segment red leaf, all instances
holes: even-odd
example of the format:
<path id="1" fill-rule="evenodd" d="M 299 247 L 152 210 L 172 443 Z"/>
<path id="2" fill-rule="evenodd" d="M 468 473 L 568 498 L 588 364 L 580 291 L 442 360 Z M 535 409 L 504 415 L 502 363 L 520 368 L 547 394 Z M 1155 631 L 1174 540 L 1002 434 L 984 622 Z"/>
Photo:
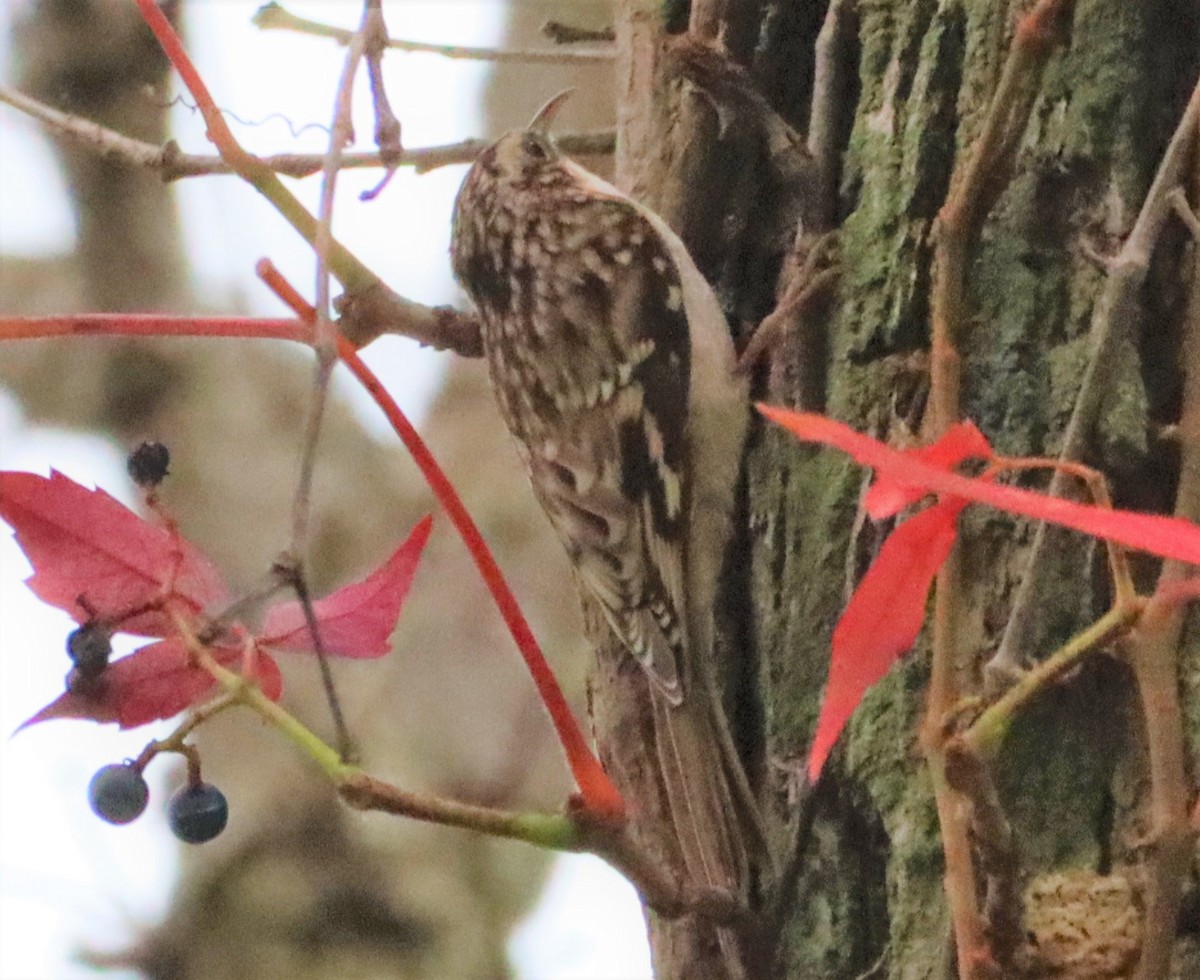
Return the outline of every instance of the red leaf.
<path id="1" fill-rule="evenodd" d="M 385 563 L 360 582 L 345 587 L 313 604 L 324 649 L 332 655 L 354 658 L 375 658 L 390 651 L 390 639 L 432 527 L 432 518 L 427 516 L 416 525 L 408 538 Z M 315 652 L 316 648 L 300 603 L 294 601 L 273 606 L 266 614 L 259 639 L 261 645 L 294 652 Z"/>
<path id="2" fill-rule="evenodd" d="M 172 638 L 148 645 L 111 663 L 97 683 L 94 693 L 83 694 L 67 692 L 22 724 L 18 730 L 43 721 L 62 718 L 88 719 L 103 723 L 116 722 L 123 730 L 174 716 L 214 693 L 217 682 L 209 673 L 194 664 L 183 638 Z M 282 679 L 277 665 L 269 655 L 260 651 L 256 659 L 255 676 L 264 694 L 275 701 L 282 694 Z M 239 648 L 215 648 L 212 652 L 217 660 L 229 668 L 241 663 L 242 652 Z"/>
<path id="3" fill-rule="evenodd" d="M 189 542 L 139 517 L 102 490 L 90 490 L 54 471 L 49 478 L 24 472 L 0 472 L 0 517 L 12 525 L 18 543 L 35 569 L 27 584 L 41 600 L 64 610 L 80 624 L 92 617 L 79 600 L 80 595 L 100 617 L 113 617 L 163 597 L 165 587 L 191 613 L 225 600 L 225 586 L 213 565 Z M 118 631 L 151 636 L 167 636 L 175 631 L 168 613 L 156 609 L 119 622 Z"/>
<path id="4" fill-rule="evenodd" d="M 898 451 L 843 424 L 820 415 L 793 412 L 759 404 L 761 413 L 806 440 L 833 445 L 890 479 L 907 486 L 984 504 L 1006 511 L 1054 523 L 1105 540 L 1110 540 L 1134 549 L 1193 564 L 1200 564 L 1200 525 L 1184 519 L 1096 507 L 948 472 Z"/>
<path id="5" fill-rule="evenodd" d="M 973 422 L 967 420 L 952 426 L 935 442 L 927 446 L 903 451 L 908 456 L 945 470 L 950 471 L 967 459 L 975 458 L 990 459 L 993 454 L 990 444 Z M 927 491 L 889 478 L 886 474 L 880 472 L 866 495 L 863 507 L 872 519 L 879 520 L 893 516 L 904 508 L 916 502 L 926 495 Z"/>
<path id="6" fill-rule="evenodd" d="M 936 574 L 950 552 L 955 539 L 957 517 L 967 502 L 951 500 L 933 505 L 899 525 L 885 541 L 877 557 L 861 581 L 834 630 L 829 678 L 808 762 L 809 780 L 815 783 L 836 740 L 867 690 L 887 673 L 894 661 L 914 644 L 924 619 L 926 600 Z"/>

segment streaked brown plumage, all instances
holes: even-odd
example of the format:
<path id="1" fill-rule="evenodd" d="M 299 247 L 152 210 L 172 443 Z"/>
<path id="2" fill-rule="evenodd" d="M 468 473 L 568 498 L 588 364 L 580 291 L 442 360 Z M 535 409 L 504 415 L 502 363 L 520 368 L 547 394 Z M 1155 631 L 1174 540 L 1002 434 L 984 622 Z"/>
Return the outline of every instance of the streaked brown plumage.
<path id="1" fill-rule="evenodd" d="M 515 437 L 536 493 L 571 558 L 581 589 L 595 600 L 616 637 L 645 669 L 653 684 L 659 746 L 675 829 L 687 869 L 699 882 L 740 893 L 744 888 L 745 857 L 733 813 L 735 805 L 724 770 L 733 752 L 710 686 L 712 617 L 748 414 L 747 392 L 736 373 L 727 323 L 714 296 L 683 246 L 662 219 L 559 153 L 540 127 L 546 110 L 529 130 L 509 133 L 483 152 L 470 170 L 455 203 L 452 239 L 453 271 L 481 314 L 484 351 L 503 418 Z"/>

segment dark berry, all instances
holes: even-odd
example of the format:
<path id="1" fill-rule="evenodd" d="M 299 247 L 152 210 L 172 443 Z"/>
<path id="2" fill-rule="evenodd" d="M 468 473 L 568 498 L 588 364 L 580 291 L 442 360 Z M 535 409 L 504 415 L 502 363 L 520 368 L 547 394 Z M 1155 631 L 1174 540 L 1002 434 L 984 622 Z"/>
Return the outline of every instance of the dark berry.
<path id="1" fill-rule="evenodd" d="M 225 827 L 228 819 L 228 805 L 225 795 L 215 786 L 204 782 L 183 787 L 174 794 L 168 804 L 168 821 L 173 834 L 183 842 L 195 844 L 204 843 L 218 836 Z"/>
<path id="2" fill-rule="evenodd" d="M 149 790 L 141 772 L 130 764 L 111 764 L 103 767 L 96 772 L 89 784 L 88 795 L 91 807 L 98 816 L 112 824 L 127 824 L 142 814 L 148 802 Z"/>
<path id="3" fill-rule="evenodd" d="M 127 460 L 128 473 L 136 484 L 147 489 L 155 487 L 167 476 L 170 459 L 169 452 L 166 446 L 157 442 L 147 441 L 140 444 L 129 456 Z"/>
<path id="4" fill-rule="evenodd" d="M 106 629 L 95 624 L 85 624 L 70 633 L 67 640 L 67 651 L 80 676 L 85 679 L 97 678 L 106 668 L 112 652 L 110 635 Z"/>

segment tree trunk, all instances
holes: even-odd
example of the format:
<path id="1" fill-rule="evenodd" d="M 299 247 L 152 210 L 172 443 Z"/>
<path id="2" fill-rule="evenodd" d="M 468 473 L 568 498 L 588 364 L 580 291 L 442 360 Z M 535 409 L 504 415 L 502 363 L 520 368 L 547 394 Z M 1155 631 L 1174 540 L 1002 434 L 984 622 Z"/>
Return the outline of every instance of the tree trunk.
<path id="1" fill-rule="evenodd" d="M 912 444 L 919 430 L 927 390 L 933 226 L 955 170 L 978 136 L 1018 21 L 1028 3 L 887 1 L 834 5 L 808 144 L 816 158 L 784 126 L 807 129 L 823 5 L 692 1 L 692 27 L 719 23 L 722 44 L 698 43 L 683 5 L 624 0 L 619 17 L 619 181 L 674 223 L 737 325 L 756 323 L 771 310 L 784 280 L 807 251 L 832 219 L 840 228 L 841 287 L 836 301 L 796 322 L 756 377 L 756 398 L 821 411 L 896 444 Z M 799 845 L 801 860 L 777 923 L 763 917 L 772 975 L 797 978 L 956 977 L 937 809 L 917 738 L 930 668 L 927 637 L 868 694 L 828 766 L 811 832 L 795 841 L 797 778 L 810 744 L 826 675 L 832 627 L 884 534 L 857 518 L 865 473 L 837 452 L 810 447 L 760 422 L 749 444 L 739 573 L 728 577 L 725 669 L 735 733 L 760 792 L 781 854 Z M 1005 455 L 1056 455 L 1090 355 L 1090 324 L 1106 273 L 1088 253 L 1112 254 L 1128 234 L 1200 69 L 1196 8 L 1185 3 L 1094 0 L 1067 11 L 1064 38 L 1050 57 L 1012 175 L 968 258 L 968 319 L 961 328 L 962 410 Z M 1149 819 L 1144 721 L 1128 667 L 1118 658 L 1094 656 L 1018 719 L 995 772 L 1001 804 L 1015 834 L 1026 891 L 1023 946 L 1000 951 L 1012 976 L 1130 977 L 1138 958 Z M 1179 334 L 1193 246 L 1177 227 L 1166 228 L 1134 317 L 1122 322 L 1097 380 L 1100 406 L 1088 424 L 1082 458 L 1108 474 L 1118 506 L 1172 512 L 1180 453 L 1161 433 L 1178 419 L 1183 368 Z M 970 508 L 959 525 L 964 603 L 953 638 L 959 686 L 967 694 L 984 694 L 985 666 L 1000 642 L 1030 561 L 1033 525 L 984 508 Z M 1051 532 L 1014 642 L 1021 664 L 1039 661 L 1109 607 L 1103 550 L 1076 534 Z M 651 921 L 660 976 L 723 975 L 715 958 L 699 970 L 678 950 L 676 924 Z M 1195 633 L 1181 648 L 1182 676 L 1195 735 Z M 1194 938 L 1179 938 L 1174 976 L 1200 975 Z M 1152 590 L 1155 563 L 1135 560 L 1138 582 Z M 833 141 L 833 181 L 822 147 Z M 607 735 L 619 744 L 625 729 L 613 722 Z"/>

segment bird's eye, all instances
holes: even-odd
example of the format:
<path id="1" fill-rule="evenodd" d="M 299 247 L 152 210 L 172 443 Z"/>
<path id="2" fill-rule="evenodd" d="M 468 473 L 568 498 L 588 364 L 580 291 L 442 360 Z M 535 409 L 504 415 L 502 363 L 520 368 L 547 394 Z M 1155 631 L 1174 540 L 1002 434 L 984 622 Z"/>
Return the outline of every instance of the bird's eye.
<path id="1" fill-rule="evenodd" d="M 549 148 L 543 139 L 533 133 L 527 133 L 522 140 L 522 148 L 525 154 L 534 160 L 539 161 L 544 161 L 549 159 L 550 153 Z"/>

